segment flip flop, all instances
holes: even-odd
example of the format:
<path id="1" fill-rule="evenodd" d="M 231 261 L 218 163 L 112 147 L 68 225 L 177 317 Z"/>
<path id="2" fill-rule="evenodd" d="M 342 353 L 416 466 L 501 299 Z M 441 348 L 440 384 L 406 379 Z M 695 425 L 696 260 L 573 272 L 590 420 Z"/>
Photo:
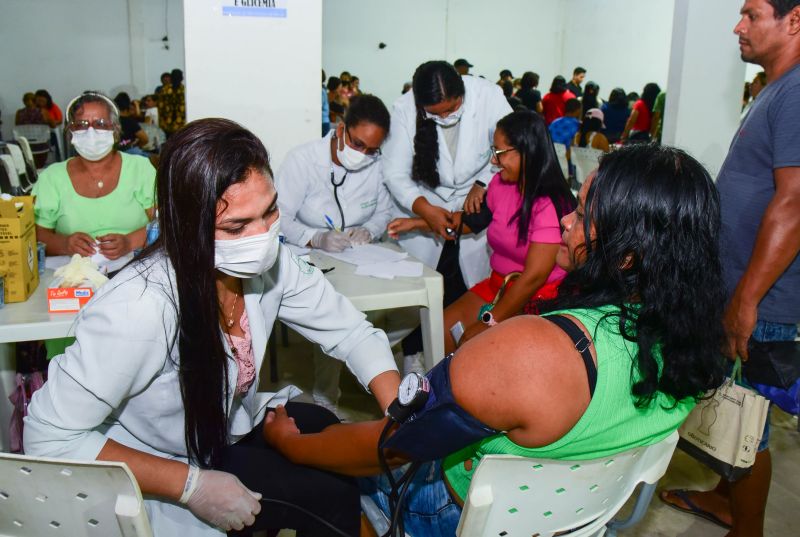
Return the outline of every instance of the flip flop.
<path id="1" fill-rule="evenodd" d="M 730 530 L 732 526 L 724 522 L 712 513 L 702 509 L 689 499 L 688 494 L 694 492 L 687 489 L 678 489 L 664 492 L 674 496 L 681 500 L 688 508 L 682 507 L 665 499 L 662 492 L 659 496 L 662 502 L 673 509 L 699 517 L 711 522 L 725 529 Z"/>

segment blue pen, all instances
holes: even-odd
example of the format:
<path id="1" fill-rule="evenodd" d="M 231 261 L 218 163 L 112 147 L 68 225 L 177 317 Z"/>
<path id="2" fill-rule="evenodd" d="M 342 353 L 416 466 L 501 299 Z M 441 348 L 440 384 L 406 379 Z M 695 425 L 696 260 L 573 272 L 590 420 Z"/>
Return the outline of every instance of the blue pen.
<path id="1" fill-rule="evenodd" d="M 326 223 L 330 229 L 337 231 L 339 231 L 334 224 L 331 218 L 326 214 L 324 216 Z"/>

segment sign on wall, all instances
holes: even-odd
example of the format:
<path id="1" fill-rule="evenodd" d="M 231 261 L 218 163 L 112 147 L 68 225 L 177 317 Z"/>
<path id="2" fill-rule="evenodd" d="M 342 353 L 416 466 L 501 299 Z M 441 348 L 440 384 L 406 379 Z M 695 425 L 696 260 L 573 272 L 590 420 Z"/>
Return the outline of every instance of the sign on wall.
<path id="1" fill-rule="evenodd" d="M 224 0 L 222 8 L 222 12 L 223 16 L 263 17 L 277 18 L 287 18 L 287 8 L 288 0 Z"/>

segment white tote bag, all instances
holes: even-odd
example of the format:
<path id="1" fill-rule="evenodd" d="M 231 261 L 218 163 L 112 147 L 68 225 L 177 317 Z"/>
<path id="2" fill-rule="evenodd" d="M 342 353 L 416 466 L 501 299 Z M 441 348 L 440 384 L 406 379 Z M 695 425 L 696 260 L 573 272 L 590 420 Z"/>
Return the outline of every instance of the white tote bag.
<path id="1" fill-rule="evenodd" d="M 730 481 L 735 481 L 748 474 L 753 464 L 762 435 L 769 405 L 768 401 L 754 390 L 741 385 L 741 361 L 737 358 L 731 374 L 722 386 L 707 394 L 707 399 L 701 400 L 689 415 L 679 430 L 680 439 L 679 447 Z"/>

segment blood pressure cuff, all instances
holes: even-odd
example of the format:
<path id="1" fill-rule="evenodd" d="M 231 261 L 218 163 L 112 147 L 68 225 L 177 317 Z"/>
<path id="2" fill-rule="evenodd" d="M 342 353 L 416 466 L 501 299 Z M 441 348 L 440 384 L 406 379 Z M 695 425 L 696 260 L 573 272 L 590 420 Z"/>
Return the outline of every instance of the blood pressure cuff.
<path id="1" fill-rule="evenodd" d="M 430 388 L 427 401 L 423 408 L 410 415 L 380 447 L 403 455 L 413 461 L 430 461 L 440 459 L 481 439 L 496 435 L 501 432 L 486 425 L 469 414 L 454 400 L 450 381 L 449 368 L 454 354 L 450 354 L 426 374 Z"/>

